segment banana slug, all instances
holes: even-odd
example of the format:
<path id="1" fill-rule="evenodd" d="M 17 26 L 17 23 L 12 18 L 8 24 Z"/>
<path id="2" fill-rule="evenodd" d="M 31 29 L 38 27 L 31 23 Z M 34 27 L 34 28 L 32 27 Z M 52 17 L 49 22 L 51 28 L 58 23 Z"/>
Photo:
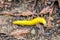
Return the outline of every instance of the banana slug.
<path id="1" fill-rule="evenodd" d="M 35 18 L 31 20 L 19 20 L 13 21 L 13 24 L 18 25 L 23 25 L 21 26 L 26 25 L 26 26 L 29 25 L 29 26 L 34 25 L 39 23 L 43 23 L 41 24 L 46 25 L 46 21 L 45 18 L 41 17 L 36 17 L 38 18 Z"/>

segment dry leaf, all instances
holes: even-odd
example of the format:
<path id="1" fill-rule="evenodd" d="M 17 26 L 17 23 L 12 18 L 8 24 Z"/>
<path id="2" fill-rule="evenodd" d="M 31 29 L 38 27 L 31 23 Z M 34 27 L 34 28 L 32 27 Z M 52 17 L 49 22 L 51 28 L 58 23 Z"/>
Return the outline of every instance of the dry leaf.
<path id="1" fill-rule="evenodd" d="M 30 11 L 28 10 L 20 14 L 23 16 L 26 16 L 34 14 Z"/>
<path id="2" fill-rule="evenodd" d="M 53 9 L 54 11 L 53 7 L 52 7 L 49 12 L 50 15 L 54 14 L 53 13 Z"/>
<path id="3" fill-rule="evenodd" d="M 50 10 L 49 11 L 50 7 L 48 5 L 45 9 L 44 7 L 43 10 L 39 13 L 45 14 L 49 12 Z"/>
<path id="4" fill-rule="evenodd" d="M 37 14 L 32 12 L 28 10 L 19 14 L 15 14 L 15 16 L 22 16 L 20 15 L 24 16 L 27 16 L 35 14 Z"/>
<path id="5" fill-rule="evenodd" d="M 45 0 L 45 4 L 46 6 L 49 0 Z"/>
<path id="6" fill-rule="evenodd" d="M 24 16 L 27 16 L 35 14 L 35 13 L 30 12 L 32 11 L 27 10 L 27 11 L 20 13 L 16 13 L 16 14 L 9 12 L 3 12 L 3 15 L 9 15 L 12 16 L 10 15 L 15 16 L 22 16 L 20 15 Z"/>
<path id="7" fill-rule="evenodd" d="M 49 12 L 50 15 L 52 15 L 53 11 L 53 6 L 51 9 L 48 5 L 47 7 L 43 9 L 40 13 L 41 14 L 47 14 Z"/>
<path id="8" fill-rule="evenodd" d="M 18 36 L 16 37 L 23 35 L 24 34 L 28 34 L 30 29 L 24 28 L 23 29 L 19 29 L 13 30 L 10 34 L 10 35 L 15 37 Z"/>
<path id="9" fill-rule="evenodd" d="M 49 18 L 47 22 L 49 23 L 47 23 L 47 27 L 51 27 L 51 22 Z"/>
<path id="10" fill-rule="evenodd" d="M 9 12 L 4 12 L 1 14 L 6 15 L 13 15 L 13 13 Z"/>
<path id="11" fill-rule="evenodd" d="M 60 8 L 60 0 L 58 0 L 59 6 Z"/>
<path id="12" fill-rule="evenodd" d="M 60 23 L 60 20 L 57 20 L 57 23 Z"/>

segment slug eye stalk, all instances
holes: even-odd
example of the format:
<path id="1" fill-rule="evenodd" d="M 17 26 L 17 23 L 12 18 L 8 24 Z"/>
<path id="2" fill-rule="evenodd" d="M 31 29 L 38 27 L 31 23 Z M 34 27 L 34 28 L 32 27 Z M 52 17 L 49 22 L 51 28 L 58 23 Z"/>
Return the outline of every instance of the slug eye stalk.
<path id="1" fill-rule="evenodd" d="M 20 25 L 34 25 L 39 23 L 43 23 L 41 24 L 46 25 L 46 21 L 45 18 L 41 17 L 36 17 L 38 18 L 35 18 L 31 20 L 21 20 L 13 21 L 13 24 Z"/>

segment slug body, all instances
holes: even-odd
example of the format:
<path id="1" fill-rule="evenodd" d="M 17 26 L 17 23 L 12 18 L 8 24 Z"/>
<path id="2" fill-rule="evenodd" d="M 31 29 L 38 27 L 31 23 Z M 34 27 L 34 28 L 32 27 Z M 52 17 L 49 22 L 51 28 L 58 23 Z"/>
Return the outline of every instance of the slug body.
<path id="1" fill-rule="evenodd" d="M 34 25 L 39 23 L 43 23 L 41 24 L 46 25 L 46 21 L 45 18 L 41 17 L 36 17 L 38 18 L 35 18 L 31 20 L 19 20 L 13 21 L 13 24 L 20 25 L 31 25 L 29 26 Z"/>

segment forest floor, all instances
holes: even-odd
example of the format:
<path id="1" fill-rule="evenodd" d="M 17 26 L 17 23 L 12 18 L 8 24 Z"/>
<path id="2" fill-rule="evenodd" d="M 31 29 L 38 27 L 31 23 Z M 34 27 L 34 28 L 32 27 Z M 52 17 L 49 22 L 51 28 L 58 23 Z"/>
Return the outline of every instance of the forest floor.
<path id="1" fill-rule="evenodd" d="M 43 1 L 38 1 L 38 4 L 36 4 L 36 2 L 32 1 L 27 2 L 25 1 L 25 3 L 24 2 L 22 4 L 17 4 L 18 5 L 10 10 L 4 10 L 4 11 L 0 12 L 0 40 L 60 40 L 60 8 L 58 7 L 58 3 L 56 3 L 57 1 L 56 2 L 49 2 L 48 5 L 45 4 L 43 4 L 44 2 Z M 40 24 L 37 24 L 32 26 L 19 26 L 19 25 L 15 25 L 12 22 L 16 20 L 30 20 L 39 16 L 41 17 L 41 16 L 44 17 L 46 20 L 47 21 L 47 24 L 45 26 Z M 25 32 L 25 33 L 17 33 L 15 34 L 15 32 L 17 32 L 17 29 L 18 29 L 18 32 L 22 31 L 23 30 L 23 32 Z M 10 35 L 13 32 L 13 34 L 15 34 L 15 35 L 12 36 Z M 27 30 L 26 32 L 24 30 Z M 20 34 L 22 34 L 21 36 Z M 20 30 L 20 29 L 22 29 Z M 46 5 L 46 6 L 45 5 Z M 2 14 L 2 15 L 1 15 Z M 28 32 L 27 31 L 28 31 Z M 27 32 L 27 33 L 26 33 Z"/>

